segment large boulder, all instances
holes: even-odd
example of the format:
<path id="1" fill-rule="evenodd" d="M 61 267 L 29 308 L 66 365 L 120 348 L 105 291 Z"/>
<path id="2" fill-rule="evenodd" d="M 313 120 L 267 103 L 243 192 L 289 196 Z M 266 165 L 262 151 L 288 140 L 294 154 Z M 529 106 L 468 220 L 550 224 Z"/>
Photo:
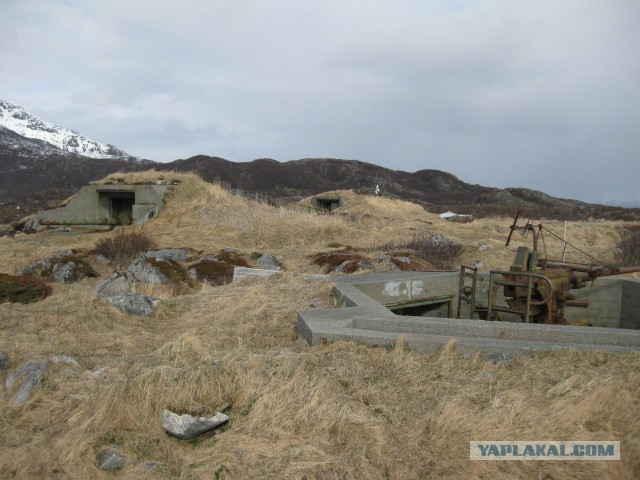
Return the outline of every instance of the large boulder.
<path id="1" fill-rule="evenodd" d="M 131 292 L 136 282 L 135 278 L 127 272 L 116 272 L 96 287 L 96 291 L 99 297 L 103 298 L 117 294 Z"/>
<path id="2" fill-rule="evenodd" d="M 145 258 L 140 258 L 130 265 L 126 272 L 137 282 L 145 284 L 158 284 L 173 287 L 188 287 L 192 286 L 192 280 L 186 268 L 176 261 L 171 259 L 167 260 L 156 259 L 155 257 L 147 257 Z"/>
<path id="3" fill-rule="evenodd" d="M 116 294 L 104 297 L 112 306 L 125 313 L 143 316 L 152 314 L 155 310 L 160 300 L 157 298 L 141 294 L 127 293 L 118 293 Z"/>
<path id="4" fill-rule="evenodd" d="M 164 410 L 162 416 L 162 426 L 167 433 L 183 440 L 189 440 L 212 430 L 228 421 L 229 417 L 223 413 L 217 412 L 212 416 L 208 417 L 194 417 L 188 414 L 179 415 L 168 410 Z"/>
<path id="5" fill-rule="evenodd" d="M 54 281 L 60 283 L 73 283 L 75 280 L 75 271 L 76 263 L 72 261 L 63 263 L 58 261 L 52 268 L 51 275 Z"/>
<path id="6" fill-rule="evenodd" d="M 170 263 L 164 260 L 154 261 L 148 261 L 147 258 L 139 258 L 131 264 L 127 270 L 127 273 L 136 281 L 141 283 L 154 284 L 171 285 L 173 282 L 162 270 L 159 264 L 164 263 Z M 147 257 L 151 259 L 156 257 Z"/>

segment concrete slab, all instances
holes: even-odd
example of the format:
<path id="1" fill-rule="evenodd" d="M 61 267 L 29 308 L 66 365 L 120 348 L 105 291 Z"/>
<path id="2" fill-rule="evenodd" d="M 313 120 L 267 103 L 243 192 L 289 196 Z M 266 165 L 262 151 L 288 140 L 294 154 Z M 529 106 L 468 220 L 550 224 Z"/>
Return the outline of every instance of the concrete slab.
<path id="1" fill-rule="evenodd" d="M 370 345 L 392 346 L 399 336 L 403 336 L 407 345 L 415 350 L 428 353 L 436 351 L 453 338 L 457 343 L 458 349 L 466 353 L 482 352 L 487 355 L 506 353 L 515 355 L 537 350 L 553 350 L 563 348 L 594 349 L 612 352 L 640 350 L 640 331 L 622 328 L 549 325 L 443 318 L 402 316 L 394 314 L 383 304 L 443 294 L 453 295 L 456 304 L 459 272 L 395 272 L 390 273 L 333 277 L 335 298 L 344 308 L 302 311 L 298 315 L 297 333 L 312 345 L 343 340 L 349 340 Z M 614 289 L 613 303 L 619 303 L 622 295 L 630 296 L 640 290 L 640 282 L 631 281 L 630 287 L 622 282 L 616 291 L 613 283 L 607 281 L 604 289 L 607 293 Z M 590 292 L 590 296 L 597 297 L 603 295 L 595 290 Z"/>

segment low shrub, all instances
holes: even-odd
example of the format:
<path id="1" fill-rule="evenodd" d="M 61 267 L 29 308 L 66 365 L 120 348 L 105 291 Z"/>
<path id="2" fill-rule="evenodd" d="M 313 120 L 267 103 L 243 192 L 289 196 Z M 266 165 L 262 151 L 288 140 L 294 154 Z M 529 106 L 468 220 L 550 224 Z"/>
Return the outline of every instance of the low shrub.
<path id="1" fill-rule="evenodd" d="M 43 299 L 52 294 L 52 288 L 40 279 L 30 276 L 16 276 L 0 273 L 0 303 L 10 302 L 13 303 L 32 303 Z"/>
<path id="2" fill-rule="evenodd" d="M 437 269 L 452 269 L 459 260 L 459 258 L 463 251 L 463 245 L 451 241 L 440 235 L 435 235 L 413 234 L 411 240 L 401 243 L 392 242 L 381 246 L 380 248 L 386 251 L 403 250 L 407 250 L 411 252 L 417 257 L 427 262 Z"/>
<path id="3" fill-rule="evenodd" d="M 620 238 L 614 248 L 614 255 L 617 262 L 621 265 L 629 266 L 640 265 L 640 226 L 634 226 L 623 228 L 620 232 Z"/>
<path id="4" fill-rule="evenodd" d="M 121 271 L 139 254 L 155 248 L 155 243 L 142 229 L 132 228 L 118 228 L 111 237 L 100 240 L 95 245 L 94 252 L 103 256 L 108 259 L 115 271 Z"/>

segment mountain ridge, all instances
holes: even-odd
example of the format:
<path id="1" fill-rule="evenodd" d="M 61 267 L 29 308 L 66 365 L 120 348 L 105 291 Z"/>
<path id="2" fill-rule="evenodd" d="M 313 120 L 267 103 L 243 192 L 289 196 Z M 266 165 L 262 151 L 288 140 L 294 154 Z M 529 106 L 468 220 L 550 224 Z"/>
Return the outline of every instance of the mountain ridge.
<path id="1" fill-rule="evenodd" d="M 47 122 L 28 112 L 22 106 L 14 105 L 0 98 L 0 125 L 24 137 L 43 141 L 62 150 L 96 159 L 115 158 L 135 158 L 114 146 L 90 139 L 76 131 Z"/>
<path id="2" fill-rule="evenodd" d="M 629 220 L 640 220 L 640 209 L 598 205 L 571 199 L 556 198 L 539 191 L 526 188 L 499 188 L 467 183 L 450 173 L 432 169 L 423 169 L 412 173 L 388 168 L 362 161 L 330 158 L 306 158 L 281 162 L 271 158 L 261 158 L 246 162 L 233 162 L 217 156 L 199 155 L 166 163 L 161 163 L 134 158 L 117 149 L 122 155 L 97 158 L 62 149 L 42 139 L 29 138 L 0 124 L 0 223 L 14 222 L 27 214 L 42 210 L 52 203 L 67 198 L 90 181 L 101 179 L 111 173 L 146 170 L 152 168 L 161 171 L 195 172 L 208 182 L 220 182 L 225 187 L 266 196 L 276 204 L 286 203 L 328 191 L 351 189 L 360 193 L 373 194 L 378 184 L 384 196 L 412 201 L 432 211 L 448 209 L 460 210 L 481 215 L 509 214 L 516 209 L 524 209 L 532 216 L 575 218 L 585 219 L 592 215 L 601 218 Z"/>

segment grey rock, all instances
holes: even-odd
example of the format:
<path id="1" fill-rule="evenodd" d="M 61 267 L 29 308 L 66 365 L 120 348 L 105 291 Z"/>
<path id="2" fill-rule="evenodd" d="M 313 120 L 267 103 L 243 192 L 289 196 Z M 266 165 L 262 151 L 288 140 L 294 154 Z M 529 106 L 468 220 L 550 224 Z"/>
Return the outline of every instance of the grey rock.
<path id="1" fill-rule="evenodd" d="M 108 371 L 109 370 L 105 367 L 97 369 L 94 369 L 89 372 L 89 375 L 94 378 L 100 378 L 104 376 Z"/>
<path id="2" fill-rule="evenodd" d="M 7 377 L 5 381 L 5 388 L 10 389 L 18 379 L 22 376 L 26 374 L 32 373 L 43 372 L 46 368 L 46 361 L 43 357 L 36 360 L 36 361 L 28 363 Z"/>
<path id="3" fill-rule="evenodd" d="M 63 363 L 67 365 L 76 366 L 80 366 L 78 362 L 72 357 L 64 355 L 54 355 L 49 358 L 51 362 L 56 363 Z"/>
<path id="4" fill-rule="evenodd" d="M 64 257 L 70 256 L 74 253 L 72 249 L 60 249 L 55 253 L 55 257 L 56 259 L 60 259 Z"/>
<path id="5" fill-rule="evenodd" d="M 9 359 L 8 354 L 4 352 L 0 352 L 0 370 L 4 370 L 8 369 L 9 365 Z"/>
<path id="6" fill-rule="evenodd" d="M 374 269 L 374 265 L 372 261 L 368 260 L 364 259 L 366 260 L 360 260 L 357 265 L 358 265 L 358 267 L 363 269 L 366 270 L 370 270 Z"/>
<path id="7" fill-rule="evenodd" d="M 120 293 L 105 297 L 104 297 L 111 305 L 125 313 L 143 316 L 152 314 L 155 310 L 160 300 L 157 298 L 141 294 L 127 293 Z"/>
<path id="8" fill-rule="evenodd" d="M 39 384 L 42 380 L 44 372 L 32 372 L 27 375 L 22 384 L 12 399 L 12 405 L 19 405 L 23 403 L 30 398 L 33 388 Z"/>
<path id="9" fill-rule="evenodd" d="M 43 357 L 33 362 L 32 362 L 22 367 L 5 379 L 5 388 L 9 391 L 20 378 L 25 377 L 20 387 L 12 399 L 12 405 L 19 405 L 25 402 L 31 396 L 33 388 L 38 385 L 42 381 L 46 367 L 46 361 Z"/>
<path id="10" fill-rule="evenodd" d="M 278 275 L 279 272 L 274 270 L 256 269 L 244 267 L 234 267 L 233 281 L 246 277 L 267 277 L 275 275 Z"/>
<path id="11" fill-rule="evenodd" d="M 187 414 L 180 415 L 165 409 L 162 414 L 162 426 L 167 433 L 178 438 L 185 440 L 189 440 L 212 430 L 228 421 L 229 417 L 223 413 L 217 412 L 212 417 L 193 417 Z"/>
<path id="12" fill-rule="evenodd" d="M 136 281 L 142 283 L 171 285 L 174 283 L 168 277 L 161 272 L 160 268 L 150 263 L 146 262 L 144 258 L 140 258 L 130 265 L 126 272 Z"/>
<path id="13" fill-rule="evenodd" d="M 110 263 L 110 260 L 104 256 L 100 254 L 98 254 L 95 258 L 96 263 L 106 265 Z"/>
<path id="14" fill-rule="evenodd" d="M 173 260 L 179 262 L 186 262 L 188 257 L 188 252 L 184 249 L 159 249 L 161 250 L 148 251 L 142 254 L 141 257 L 146 258 L 152 257 L 161 260 Z"/>
<path id="15" fill-rule="evenodd" d="M 47 270 L 51 268 L 51 264 L 49 260 L 45 259 L 40 259 L 22 268 L 20 272 L 21 275 L 30 275 L 43 270 Z"/>
<path id="16" fill-rule="evenodd" d="M 386 271 L 400 271 L 400 268 L 392 261 L 385 261 L 383 266 Z"/>
<path id="17" fill-rule="evenodd" d="M 272 255 L 267 252 L 265 252 L 256 262 L 260 269 L 279 271 L 281 270 L 280 264 L 276 258 Z"/>
<path id="18" fill-rule="evenodd" d="M 445 237 L 444 235 L 437 233 L 429 236 L 427 240 L 428 245 L 435 246 L 450 243 L 450 240 Z"/>
<path id="19" fill-rule="evenodd" d="M 28 232 L 39 232 L 45 230 L 47 227 L 41 224 L 40 223 L 40 219 L 35 216 L 34 217 L 30 219 L 25 223 L 23 227 L 23 231 Z"/>
<path id="20" fill-rule="evenodd" d="M 496 364 L 503 367 L 504 366 L 510 362 L 513 358 L 513 356 L 508 352 L 502 352 L 504 353 L 493 354 L 495 355 L 490 355 L 489 358 L 491 360 Z"/>
<path id="21" fill-rule="evenodd" d="M 476 260 L 474 264 L 475 267 L 478 268 L 482 268 L 484 264 L 483 263 L 481 260 Z"/>
<path id="22" fill-rule="evenodd" d="M 126 462 L 127 458 L 124 454 L 117 446 L 113 446 L 103 448 L 99 453 L 98 460 L 98 467 L 103 470 L 108 471 L 112 471 L 119 470 L 123 468 Z"/>
<path id="23" fill-rule="evenodd" d="M 195 268 L 192 268 L 187 271 L 187 272 L 189 276 L 192 280 L 197 280 L 198 276 L 197 271 Z"/>
<path id="24" fill-rule="evenodd" d="M 52 272 L 52 276 L 53 280 L 59 283 L 73 283 L 75 280 L 75 270 L 76 264 L 71 261 L 64 263 L 57 262 L 54 266 Z"/>
<path id="25" fill-rule="evenodd" d="M 394 257 L 395 260 L 406 264 L 410 264 L 411 263 L 411 259 L 408 257 Z"/>
<path id="26" fill-rule="evenodd" d="M 144 461 L 139 464 L 139 467 L 144 470 L 148 472 L 152 472 L 158 470 L 160 465 L 156 462 L 152 461 Z"/>
<path id="27" fill-rule="evenodd" d="M 391 256 L 383 253 L 377 258 L 378 263 L 388 262 L 391 260 Z"/>
<path id="28" fill-rule="evenodd" d="M 231 248 L 227 247 L 228 248 L 224 248 L 223 251 L 234 254 L 238 254 L 240 251 L 240 250 L 235 248 Z"/>
<path id="29" fill-rule="evenodd" d="M 488 246 L 482 243 L 481 242 L 478 246 L 478 250 L 480 251 L 484 251 L 488 250 Z"/>
<path id="30" fill-rule="evenodd" d="M 126 272 L 121 272 L 113 274 L 102 283 L 96 287 L 96 291 L 99 297 L 103 298 L 120 293 L 130 292 L 136 282 L 132 275 L 131 275 Z"/>
<path id="31" fill-rule="evenodd" d="M 494 373 L 483 373 L 479 376 L 481 376 L 481 378 L 491 381 L 495 380 L 497 379 L 497 375 Z"/>
<path id="32" fill-rule="evenodd" d="M 335 266 L 334 272 L 339 273 L 344 273 L 344 272 L 346 268 L 351 262 L 350 260 L 345 260 L 345 261 L 336 267 Z"/>
<path id="33" fill-rule="evenodd" d="M 320 299 L 318 298 L 312 298 L 310 302 L 310 306 L 313 308 L 318 308 L 322 306 L 322 303 Z"/>

